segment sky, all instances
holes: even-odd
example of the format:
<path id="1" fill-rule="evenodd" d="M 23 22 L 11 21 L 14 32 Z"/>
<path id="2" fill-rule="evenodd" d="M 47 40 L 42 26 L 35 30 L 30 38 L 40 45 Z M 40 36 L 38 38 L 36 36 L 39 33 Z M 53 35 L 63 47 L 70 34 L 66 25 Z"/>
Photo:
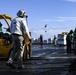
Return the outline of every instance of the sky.
<path id="1" fill-rule="evenodd" d="M 28 16 L 27 21 L 28 19 L 28 26 L 29 30 L 31 33 L 33 38 L 39 38 L 40 34 L 42 34 L 44 39 L 53 38 L 55 34 L 57 37 L 57 35 L 62 33 L 63 32 L 69 32 L 71 29 L 74 30 L 76 26 L 76 0 L 0 0 L 0 14 L 7 14 L 11 16 L 13 17 L 11 18 L 14 18 L 18 15 L 16 15 L 18 11 L 18 10 L 23 9 L 24 9 L 26 13 Z M 2 20 L 3 28 L 6 27 L 7 29 L 7 26 L 5 22 L 3 21 Z M 45 29 L 45 25 L 47 25 L 47 26 Z M 5 32 L 5 29 L 2 30 Z M 48 32 L 45 32 L 46 31 Z"/>

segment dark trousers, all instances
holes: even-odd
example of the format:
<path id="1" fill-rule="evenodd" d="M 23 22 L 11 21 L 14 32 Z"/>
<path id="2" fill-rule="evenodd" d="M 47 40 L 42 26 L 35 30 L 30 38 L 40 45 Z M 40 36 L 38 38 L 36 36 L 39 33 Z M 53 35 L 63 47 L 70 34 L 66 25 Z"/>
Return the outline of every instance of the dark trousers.
<path id="1" fill-rule="evenodd" d="M 67 53 L 71 53 L 72 48 L 71 47 L 71 41 L 67 41 Z"/>

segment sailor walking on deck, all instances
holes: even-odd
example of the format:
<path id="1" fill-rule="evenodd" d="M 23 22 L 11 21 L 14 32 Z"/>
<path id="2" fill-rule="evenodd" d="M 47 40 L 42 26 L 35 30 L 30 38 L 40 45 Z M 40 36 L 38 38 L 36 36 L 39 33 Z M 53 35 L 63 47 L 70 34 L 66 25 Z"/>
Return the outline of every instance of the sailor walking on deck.
<path id="1" fill-rule="evenodd" d="M 21 68 L 19 69 L 24 68 L 23 62 L 22 58 L 23 59 L 24 45 L 24 35 L 25 33 L 28 37 L 30 41 L 31 39 L 31 35 L 30 37 L 29 30 L 28 29 L 26 20 L 27 16 L 24 10 L 19 10 L 17 14 L 18 18 L 17 16 L 16 18 L 12 20 L 10 27 L 10 32 L 11 32 L 14 44 L 14 47 L 12 51 L 11 52 L 11 53 L 7 62 L 7 66 L 11 66 L 9 67 L 15 68 L 13 64 L 13 61 L 16 54 L 17 54 L 18 68 Z"/>

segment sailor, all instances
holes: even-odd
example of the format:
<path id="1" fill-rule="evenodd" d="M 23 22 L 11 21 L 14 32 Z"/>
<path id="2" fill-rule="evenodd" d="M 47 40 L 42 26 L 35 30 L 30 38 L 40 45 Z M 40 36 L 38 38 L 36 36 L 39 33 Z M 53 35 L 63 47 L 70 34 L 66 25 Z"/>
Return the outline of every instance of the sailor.
<path id="1" fill-rule="evenodd" d="M 72 40 L 73 36 L 72 33 L 73 35 L 73 30 L 70 30 L 70 31 L 67 35 L 66 39 L 67 43 L 67 53 L 71 53 L 72 49 Z"/>
<path id="2" fill-rule="evenodd" d="M 13 65 L 13 61 L 15 57 L 16 53 L 17 54 L 17 58 L 18 66 L 19 69 L 24 68 L 23 61 L 24 45 L 23 41 L 24 43 L 24 35 L 26 34 L 28 37 L 30 41 L 31 39 L 31 35 L 30 37 L 29 30 L 27 24 L 27 19 L 26 21 L 27 16 L 24 10 L 22 9 L 23 10 L 19 10 L 17 14 L 17 17 L 11 21 L 10 29 L 10 33 L 11 32 L 14 44 L 14 48 L 13 49 L 11 52 L 11 53 L 7 62 L 7 66 L 14 68 L 16 67 Z"/>

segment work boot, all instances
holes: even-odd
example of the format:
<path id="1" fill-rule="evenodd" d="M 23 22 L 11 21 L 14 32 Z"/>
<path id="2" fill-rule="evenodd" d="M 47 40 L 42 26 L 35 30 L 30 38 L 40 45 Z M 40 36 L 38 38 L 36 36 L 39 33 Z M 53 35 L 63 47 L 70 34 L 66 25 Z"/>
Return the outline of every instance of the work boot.
<path id="1" fill-rule="evenodd" d="M 12 64 L 14 63 L 10 60 L 8 60 L 6 64 L 8 66 L 12 68 L 13 69 L 17 68 L 16 67 L 16 66 Z"/>
<path id="2" fill-rule="evenodd" d="M 22 66 L 18 66 L 18 69 L 22 69 L 25 68 L 25 65 L 20 65 Z"/>

